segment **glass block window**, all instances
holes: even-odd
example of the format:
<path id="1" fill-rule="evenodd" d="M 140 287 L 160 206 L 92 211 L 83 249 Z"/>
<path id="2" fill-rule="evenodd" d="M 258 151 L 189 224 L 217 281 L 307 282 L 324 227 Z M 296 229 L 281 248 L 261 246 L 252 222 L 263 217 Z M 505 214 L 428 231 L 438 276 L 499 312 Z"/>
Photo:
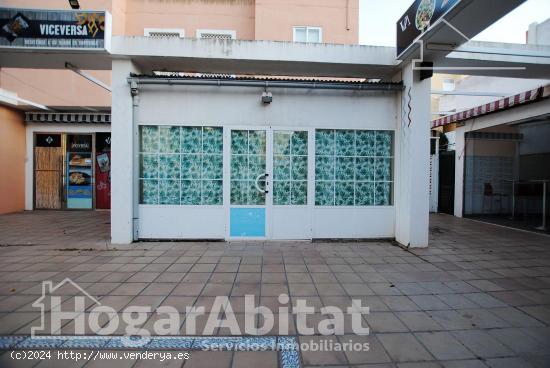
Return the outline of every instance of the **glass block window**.
<path id="1" fill-rule="evenodd" d="M 266 196 L 264 192 L 257 191 L 256 180 L 258 176 L 266 173 L 266 135 L 265 131 L 244 130 L 233 130 L 231 133 L 231 149 L 230 200 L 232 205 L 264 205 Z M 265 177 L 262 177 L 257 183 L 260 189 L 265 188 Z"/>
<path id="2" fill-rule="evenodd" d="M 315 190 L 315 203 L 319 206 L 385 206 L 393 204 L 392 192 L 393 184 L 393 131 L 341 130 L 316 130 L 315 155 L 316 159 L 315 168 L 316 177 Z"/>
<path id="3" fill-rule="evenodd" d="M 223 129 L 218 127 L 186 127 L 164 126 L 141 126 L 139 154 L 140 166 L 140 204 L 176 205 L 223 205 Z"/>
<path id="4" fill-rule="evenodd" d="M 307 199 L 308 161 L 308 135 L 307 131 L 275 131 L 273 134 L 273 205 L 307 205 Z"/>

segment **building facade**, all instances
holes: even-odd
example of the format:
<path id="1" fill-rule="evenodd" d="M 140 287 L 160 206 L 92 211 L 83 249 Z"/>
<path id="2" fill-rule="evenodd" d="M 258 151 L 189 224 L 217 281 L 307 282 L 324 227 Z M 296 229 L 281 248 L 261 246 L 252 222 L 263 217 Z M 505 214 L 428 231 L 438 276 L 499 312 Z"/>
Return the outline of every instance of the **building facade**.
<path id="1" fill-rule="evenodd" d="M 0 213 L 37 209 L 71 209 L 70 191 L 67 182 L 72 174 L 67 159 L 71 154 L 69 141 L 77 136 L 79 140 L 89 141 L 89 151 L 77 153 L 91 156 L 92 161 L 82 176 L 91 177 L 90 186 L 105 186 L 96 177 L 95 143 L 106 138 L 96 135 L 111 130 L 106 121 L 91 123 L 96 117 L 111 112 L 111 93 L 69 70 L 47 69 L 9 68 L 0 66 L 0 110 L 4 120 L 2 129 L 10 132 L 0 136 L 3 148 L 12 159 L 4 163 L 6 172 L 12 172 L 16 180 L 0 179 L 0 183 L 5 190 L 15 194 L 11 199 L 0 204 Z M 358 0 L 320 1 L 303 0 L 281 1 L 195 1 L 175 2 L 138 0 L 90 1 L 79 1 L 82 10 L 107 10 L 112 16 L 112 34 L 116 36 L 145 36 L 155 38 L 198 38 L 283 41 L 352 44 L 358 43 Z M 2 7 L 52 9 L 69 9 L 69 3 L 64 0 L 30 1 L 15 1 L 7 0 L 2 2 Z M 111 84 L 111 71 L 85 70 L 87 74 L 107 85 Z M 63 164 L 50 162 L 44 166 L 36 163 L 40 150 L 53 151 L 55 147 L 60 152 L 47 155 L 48 160 L 62 160 Z M 36 111 L 38 106 L 39 111 L 58 113 L 41 115 L 46 120 L 26 119 L 22 111 Z M 106 208 L 97 205 L 96 189 L 87 191 L 93 198 L 77 208 Z M 66 121 L 59 113 L 73 113 L 80 121 Z M 53 143 L 47 145 L 44 140 L 52 135 Z M 24 149 L 10 149 L 14 143 Z M 25 169 L 21 171 L 21 162 L 25 162 Z M 202 72 L 199 68 L 190 72 Z"/>

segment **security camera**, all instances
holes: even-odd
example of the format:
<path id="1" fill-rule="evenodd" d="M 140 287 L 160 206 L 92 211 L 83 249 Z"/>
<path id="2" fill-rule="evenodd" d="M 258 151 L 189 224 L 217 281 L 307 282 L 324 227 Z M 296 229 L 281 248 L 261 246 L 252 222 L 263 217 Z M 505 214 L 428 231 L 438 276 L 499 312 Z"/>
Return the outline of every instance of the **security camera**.
<path id="1" fill-rule="evenodd" d="M 272 93 L 270 92 L 263 92 L 261 98 L 262 102 L 265 104 L 270 104 L 272 102 L 273 98 Z"/>

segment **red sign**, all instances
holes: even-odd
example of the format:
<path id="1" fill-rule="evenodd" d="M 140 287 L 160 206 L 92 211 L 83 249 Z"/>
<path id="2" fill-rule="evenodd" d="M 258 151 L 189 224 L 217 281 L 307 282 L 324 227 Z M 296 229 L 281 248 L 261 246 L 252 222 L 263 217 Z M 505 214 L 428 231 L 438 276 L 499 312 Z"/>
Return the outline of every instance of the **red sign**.
<path id="1" fill-rule="evenodd" d="M 96 189 L 96 209 L 111 209 L 111 193 L 110 170 L 110 152 L 104 152 L 96 155 L 96 179 L 95 183 Z"/>

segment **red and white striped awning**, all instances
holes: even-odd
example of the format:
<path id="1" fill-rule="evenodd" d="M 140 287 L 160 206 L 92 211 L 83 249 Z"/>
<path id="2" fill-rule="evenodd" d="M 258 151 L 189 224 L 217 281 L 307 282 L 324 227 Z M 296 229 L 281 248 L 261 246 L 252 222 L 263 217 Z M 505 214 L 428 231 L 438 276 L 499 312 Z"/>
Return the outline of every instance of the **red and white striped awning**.
<path id="1" fill-rule="evenodd" d="M 550 85 L 520 93 L 516 95 L 507 97 L 493 102 L 482 105 L 463 111 L 436 119 L 431 122 L 431 127 L 433 128 L 470 119 L 476 117 L 504 110 L 541 99 L 550 95 Z"/>

